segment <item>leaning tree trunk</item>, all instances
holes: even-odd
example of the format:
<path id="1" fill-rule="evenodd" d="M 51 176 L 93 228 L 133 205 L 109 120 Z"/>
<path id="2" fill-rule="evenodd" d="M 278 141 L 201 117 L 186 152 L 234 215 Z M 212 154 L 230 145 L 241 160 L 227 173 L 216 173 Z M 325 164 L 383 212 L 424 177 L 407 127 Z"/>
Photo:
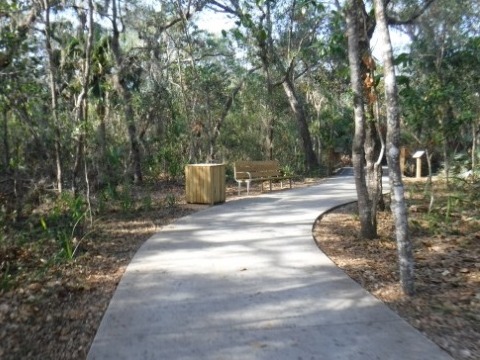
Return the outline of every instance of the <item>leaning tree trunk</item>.
<path id="1" fill-rule="evenodd" d="M 233 104 L 233 102 L 236 96 L 242 88 L 245 81 L 248 76 L 258 69 L 258 66 L 249 70 L 246 75 L 239 83 L 234 89 L 228 98 L 225 104 L 222 112 L 219 119 L 215 124 L 211 135 L 209 141 L 209 153 L 207 157 L 207 161 L 212 162 L 216 160 L 216 144 L 218 137 L 220 134 L 220 130 Z"/>
<path id="2" fill-rule="evenodd" d="M 303 107 L 299 99 L 294 86 L 293 80 L 289 74 L 287 74 L 286 79 L 283 83 L 284 90 L 286 94 L 291 108 L 296 118 L 301 138 L 304 151 L 307 171 L 311 172 L 319 169 L 319 165 L 318 160 L 314 151 L 308 126 L 305 112 Z"/>
<path id="3" fill-rule="evenodd" d="M 352 161 L 354 169 L 356 189 L 357 190 L 358 204 L 361 227 L 360 234 L 362 238 L 371 239 L 376 237 L 376 230 L 373 225 L 370 202 L 366 181 L 365 172 L 365 155 L 364 151 L 365 135 L 365 117 L 363 95 L 363 85 L 361 75 L 359 49 L 358 24 L 357 19 L 358 11 L 357 2 L 354 0 L 350 0 L 347 9 L 347 24 L 348 46 L 348 52 L 351 76 L 351 85 L 354 98 L 355 131 L 352 148 Z"/>
<path id="4" fill-rule="evenodd" d="M 387 159 L 389 167 L 389 171 L 392 199 L 392 210 L 395 221 L 396 236 L 400 270 L 400 279 L 402 288 L 405 294 L 410 295 L 414 295 L 414 262 L 411 242 L 409 234 L 407 210 L 404 193 L 400 163 L 400 118 L 396 80 L 393 59 L 393 54 L 384 5 L 384 0 L 374 0 L 375 12 L 378 28 L 380 45 L 383 51 L 385 94 L 387 109 Z"/>

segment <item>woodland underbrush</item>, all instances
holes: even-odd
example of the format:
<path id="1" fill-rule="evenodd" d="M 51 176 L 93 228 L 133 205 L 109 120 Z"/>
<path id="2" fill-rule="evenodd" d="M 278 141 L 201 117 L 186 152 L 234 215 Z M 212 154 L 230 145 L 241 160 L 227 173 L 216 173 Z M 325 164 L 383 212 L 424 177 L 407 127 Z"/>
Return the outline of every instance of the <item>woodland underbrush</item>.
<path id="1" fill-rule="evenodd" d="M 144 183 L 142 187 L 130 185 L 109 186 L 95 194 L 88 200 L 81 196 L 74 197 L 69 191 L 56 198 L 48 192 L 41 193 L 41 201 L 19 213 L 7 212 L 5 205 L 0 219 L 0 322 L 0 358 L 5 359 L 27 358 L 32 359 L 48 358 L 69 359 L 85 358 L 89 347 L 105 309 L 126 267 L 140 245 L 161 227 L 196 210 L 194 206 L 185 204 L 183 182 L 159 180 Z"/>

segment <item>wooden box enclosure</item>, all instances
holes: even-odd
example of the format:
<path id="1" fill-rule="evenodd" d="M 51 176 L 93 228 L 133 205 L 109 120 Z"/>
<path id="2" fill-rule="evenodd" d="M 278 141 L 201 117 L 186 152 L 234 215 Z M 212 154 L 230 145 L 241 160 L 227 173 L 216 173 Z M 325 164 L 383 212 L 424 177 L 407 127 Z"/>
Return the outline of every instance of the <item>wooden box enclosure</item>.
<path id="1" fill-rule="evenodd" d="M 212 204 L 225 202 L 226 195 L 225 174 L 225 164 L 196 164 L 194 165 L 187 165 L 185 169 L 186 189 L 186 199 L 187 203 Z"/>

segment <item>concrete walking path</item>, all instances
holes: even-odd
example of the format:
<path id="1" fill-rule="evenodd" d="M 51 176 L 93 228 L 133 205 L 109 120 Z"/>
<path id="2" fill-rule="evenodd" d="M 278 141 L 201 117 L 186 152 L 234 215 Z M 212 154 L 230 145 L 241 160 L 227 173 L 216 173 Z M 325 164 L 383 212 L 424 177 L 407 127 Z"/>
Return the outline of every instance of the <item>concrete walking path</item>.
<path id="1" fill-rule="evenodd" d="M 317 247 L 312 238 L 312 225 L 320 214 L 335 206 L 357 199 L 352 177 L 334 177 L 315 186 L 242 199 L 211 207 L 181 219 L 149 239 L 139 250 L 128 267 L 107 309 L 90 350 L 88 359 L 225 360 L 317 360 L 360 360 L 451 359 L 446 353 L 368 293 L 339 269 Z"/>

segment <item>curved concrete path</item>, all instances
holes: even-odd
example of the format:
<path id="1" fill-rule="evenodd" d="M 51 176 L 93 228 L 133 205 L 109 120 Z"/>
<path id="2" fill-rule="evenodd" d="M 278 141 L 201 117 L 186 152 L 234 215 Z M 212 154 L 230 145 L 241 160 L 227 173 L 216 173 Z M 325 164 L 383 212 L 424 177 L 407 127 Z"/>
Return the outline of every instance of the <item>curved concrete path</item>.
<path id="1" fill-rule="evenodd" d="M 451 359 L 447 354 L 364 290 L 331 262 L 317 247 L 312 238 L 312 225 L 317 217 L 328 209 L 356 198 L 352 177 L 334 177 L 316 186 L 233 201 L 206 209 L 181 219 L 148 240 L 140 249 L 128 267 L 107 309 L 90 350 L 88 359 L 239 360 L 353 359 L 357 360 L 392 359 Z"/>

